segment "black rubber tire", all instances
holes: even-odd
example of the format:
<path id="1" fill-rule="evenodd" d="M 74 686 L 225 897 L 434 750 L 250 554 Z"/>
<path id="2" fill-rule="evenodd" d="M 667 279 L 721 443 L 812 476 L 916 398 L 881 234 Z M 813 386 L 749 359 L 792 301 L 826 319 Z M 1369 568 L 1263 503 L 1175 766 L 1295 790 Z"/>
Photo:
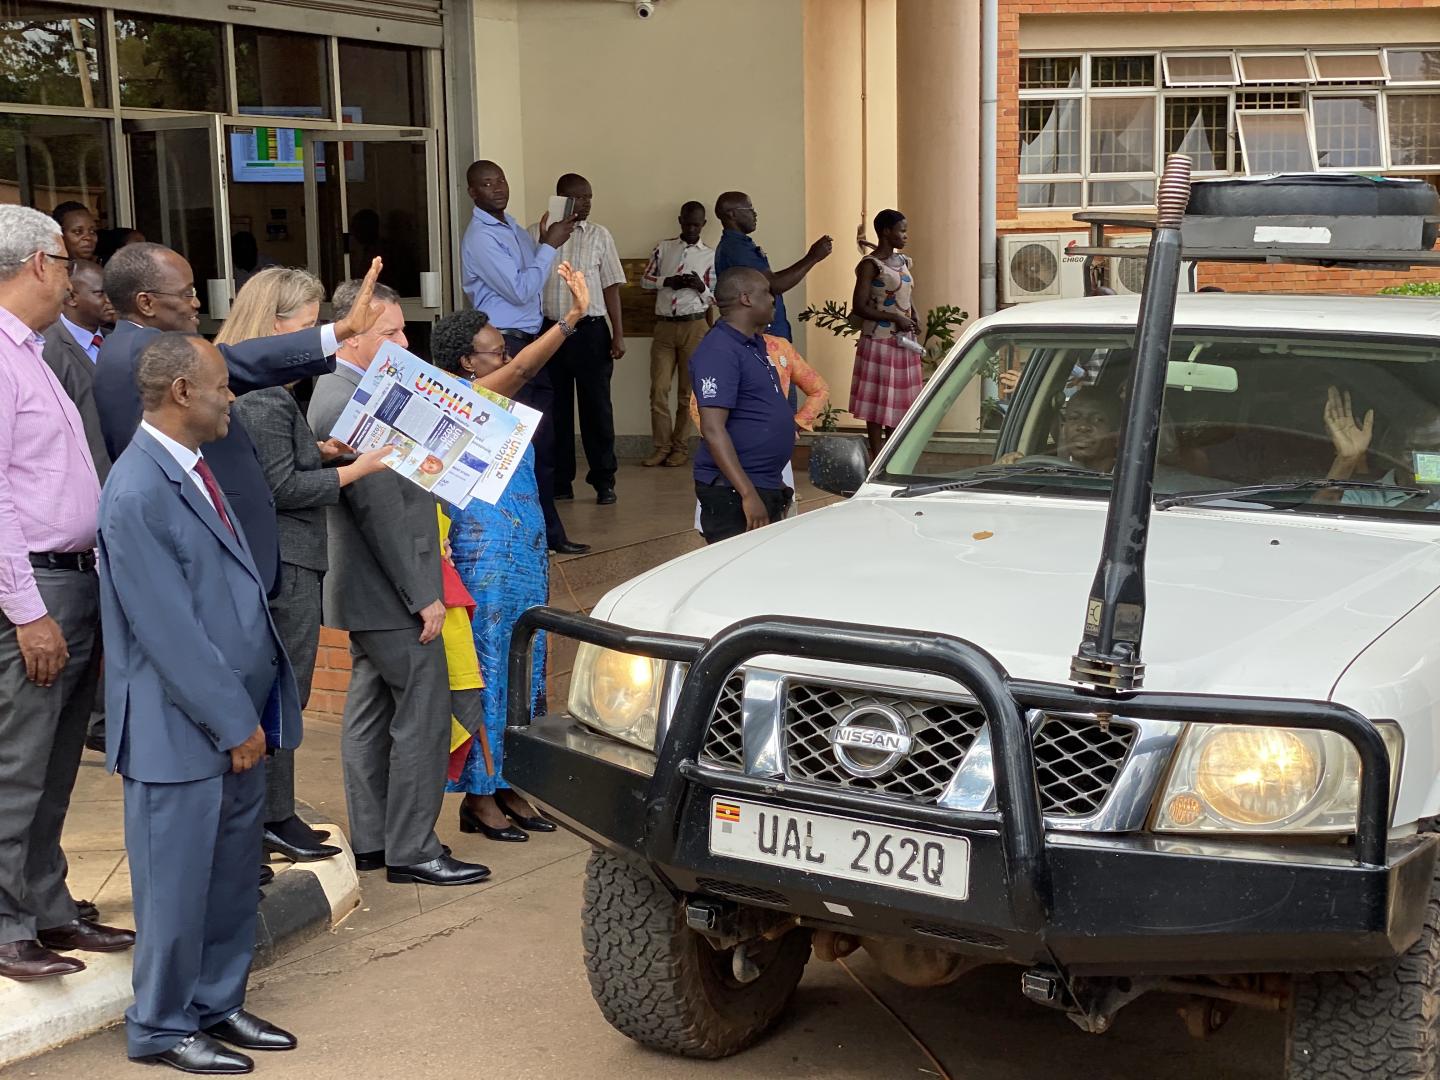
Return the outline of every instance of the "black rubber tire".
<path id="1" fill-rule="evenodd" d="M 1246 217 L 1304 214 L 1344 216 L 1428 216 L 1440 213 L 1440 196 L 1428 182 L 1417 180 L 1378 180 L 1356 175 L 1309 174 L 1280 176 L 1257 180 L 1227 179 L 1196 181 L 1186 212 L 1195 216 Z M 1423 231 L 1420 247 L 1429 248 L 1435 244 L 1438 225 L 1426 225 Z"/>
<path id="2" fill-rule="evenodd" d="M 1394 964 L 1366 973 L 1338 973 L 1296 977 L 1286 1049 L 1286 1080 L 1432 1080 L 1440 1075 L 1440 877 L 1433 885 L 1420 940 Z"/>
<path id="3" fill-rule="evenodd" d="M 583 950 L 592 993 L 606 1020 L 624 1035 L 648 1047 L 682 1056 L 711 1059 L 733 1055 L 753 1043 L 770 1029 L 791 998 L 810 954 L 810 931 L 795 929 L 767 947 L 759 978 L 741 985 L 728 976 L 731 952 L 716 953 L 702 936 L 686 926 L 683 905 L 649 875 L 622 859 L 602 851 L 592 851 L 587 867 L 582 913 Z"/>

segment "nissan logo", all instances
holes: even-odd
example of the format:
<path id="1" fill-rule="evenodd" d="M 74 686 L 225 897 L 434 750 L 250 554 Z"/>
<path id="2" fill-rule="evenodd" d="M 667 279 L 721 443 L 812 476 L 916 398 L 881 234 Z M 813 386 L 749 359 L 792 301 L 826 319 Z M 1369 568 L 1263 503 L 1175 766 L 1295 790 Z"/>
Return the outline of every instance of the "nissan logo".
<path id="1" fill-rule="evenodd" d="M 883 705 L 863 705 L 849 712 L 830 733 L 829 738 L 836 759 L 843 768 L 854 776 L 862 778 L 878 777 L 890 771 L 910 752 L 913 741 L 906 722 L 895 710 Z"/>

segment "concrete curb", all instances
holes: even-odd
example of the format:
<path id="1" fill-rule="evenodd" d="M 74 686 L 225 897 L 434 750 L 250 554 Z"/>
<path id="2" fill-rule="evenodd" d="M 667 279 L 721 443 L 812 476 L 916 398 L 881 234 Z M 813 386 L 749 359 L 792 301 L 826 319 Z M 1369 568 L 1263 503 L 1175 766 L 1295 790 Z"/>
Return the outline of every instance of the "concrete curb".
<path id="1" fill-rule="evenodd" d="M 87 970 L 61 978 L 22 983 L 0 978 L 0 1071 L 20 1061 L 96 1033 L 120 1022 L 132 998 L 130 954 L 82 954 Z M 347 840 L 336 824 L 311 822 L 332 832 L 328 842 L 343 848 L 343 854 L 318 863 L 285 865 L 266 889 L 259 906 L 254 967 L 260 969 L 276 961 L 287 951 L 331 929 L 360 904 L 359 879 Z M 310 821 L 316 815 L 302 804 L 301 816 Z"/>

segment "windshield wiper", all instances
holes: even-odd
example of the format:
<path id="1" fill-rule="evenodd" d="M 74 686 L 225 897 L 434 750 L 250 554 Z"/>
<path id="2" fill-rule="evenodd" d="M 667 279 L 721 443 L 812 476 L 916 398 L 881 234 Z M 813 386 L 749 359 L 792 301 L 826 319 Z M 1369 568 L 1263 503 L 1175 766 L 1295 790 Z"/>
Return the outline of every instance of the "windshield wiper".
<path id="1" fill-rule="evenodd" d="M 1214 490 L 1183 492 L 1159 498 L 1155 503 L 1156 510 L 1164 510 L 1177 506 L 1229 499 L 1239 499 L 1243 496 L 1326 490 L 1334 488 L 1348 490 L 1369 490 L 1403 494 L 1411 497 L 1429 494 L 1427 489 L 1367 481 L 1338 479 L 1312 479 L 1312 480 L 1266 483 Z"/>
<path id="2" fill-rule="evenodd" d="M 929 494 L 972 487 L 995 479 L 1034 475 L 1073 475 L 1093 478 L 1109 476 L 1088 468 L 1055 464 L 1023 466 L 989 466 L 969 477 L 956 480 L 909 484 L 893 492 L 891 498 L 912 498 Z"/>

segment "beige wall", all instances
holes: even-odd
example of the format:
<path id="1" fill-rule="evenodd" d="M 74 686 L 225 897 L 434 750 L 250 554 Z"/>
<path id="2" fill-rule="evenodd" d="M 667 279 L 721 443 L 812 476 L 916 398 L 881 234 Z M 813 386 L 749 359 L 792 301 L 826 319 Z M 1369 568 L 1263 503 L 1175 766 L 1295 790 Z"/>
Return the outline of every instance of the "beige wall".
<path id="1" fill-rule="evenodd" d="M 647 256 L 658 239 L 675 235 L 679 205 L 690 198 L 712 205 L 718 192 L 732 187 L 750 192 L 761 217 L 757 238 L 778 267 L 796 260 L 806 247 L 802 0 L 659 0 L 654 18 L 636 20 L 631 4 L 593 0 L 525 0 L 489 7 L 489 20 L 477 18 L 481 152 L 502 161 L 515 191 L 510 211 L 527 223 L 540 214 L 558 176 L 570 170 L 585 174 L 595 189 L 594 219 L 611 229 L 623 258 Z M 612 392 L 619 434 L 648 434 L 649 339 L 629 338 L 626 358 L 618 363 Z M 793 311 L 805 305 L 803 289 L 786 296 Z M 712 243 L 720 233 L 713 214 L 705 239 Z M 506 109 L 518 128 L 493 117 Z M 518 132 L 523 138 L 523 156 L 517 157 Z M 492 61 L 504 71 L 483 73 Z"/>
<path id="2" fill-rule="evenodd" d="M 804 7 L 806 199 L 806 235 L 812 238 L 829 233 L 835 240 L 834 253 L 807 276 L 807 295 L 816 304 L 828 299 L 849 301 L 854 289 L 854 271 L 860 255 L 854 239 L 861 223 L 873 240 L 870 223 L 877 211 L 897 205 L 895 0 L 806 0 Z M 806 357 L 831 384 L 833 402 L 842 410 L 847 402 L 854 355 L 854 339 L 840 339 L 822 330 L 808 331 Z"/>

